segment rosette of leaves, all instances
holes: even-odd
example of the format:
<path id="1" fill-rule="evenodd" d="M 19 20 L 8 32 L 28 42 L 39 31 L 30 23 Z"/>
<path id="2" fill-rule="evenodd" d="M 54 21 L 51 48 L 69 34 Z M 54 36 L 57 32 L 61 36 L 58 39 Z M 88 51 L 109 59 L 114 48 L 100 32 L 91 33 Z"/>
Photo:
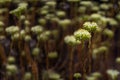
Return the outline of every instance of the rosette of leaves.
<path id="1" fill-rule="evenodd" d="M 80 40 L 76 40 L 76 39 L 73 35 L 69 35 L 64 38 L 65 43 L 71 46 L 74 46 L 81 43 L 81 41 Z"/>
<path id="2" fill-rule="evenodd" d="M 74 37 L 75 35 L 76 40 L 82 41 L 86 41 L 90 39 L 91 38 L 91 34 L 86 30 L 84 29 L 80 29 L 74 32 Z"/>

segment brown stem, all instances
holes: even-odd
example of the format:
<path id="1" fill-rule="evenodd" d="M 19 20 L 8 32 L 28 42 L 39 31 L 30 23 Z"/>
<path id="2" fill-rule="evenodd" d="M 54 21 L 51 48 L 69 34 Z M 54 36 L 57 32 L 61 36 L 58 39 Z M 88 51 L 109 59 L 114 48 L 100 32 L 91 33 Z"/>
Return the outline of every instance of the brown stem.
<path id="1" fill-rule="evenodd" d="M 32 67 L 31 65 L 33 76 L 34 76 L 34 80 L 39 80 L 39 76 L 37 64 L 35 61 L 32 61 Z"/>
<path id="2" fill-rule="evenodd" d="M 89 69 L 88 73 L 90 74 L 91 73 L 92 65 L 92 40 L 93 39 L 89 40 L 89 46 L 88 44 L 89 50 L 88 55 L 89 65 Z"/>
<path id="3" fill-rule="evenodd" d="M 6 59 L 7 61 L 4 49 L 0 43 L 0 57 L 3 64 L 6 64 Z"/>
<path id="4" fill-rule="evenodd" d="M 49 67 L 49 63 L 48 52 L 48 44 L 49 43 L 45 42 L 45 49 L 46 53 L 45 51 L 46 55 L 46 68 L 48 71 Z"/>
<path id="5" fill-rule="evenodd" d="M 27 44 L 26 42 L 24 46 L 24 47 L 26 58 L 27 61 L 29 66 L 33 65 L 32 64 L 32 59 L 30 55 L 30 50 L 28 45 Z"/>
<path id="6" fill-rule="evenodd" d="M 70 54 L 70 58 L 69 67 L 69 71 L 70 75 L 69 76 L 69 80 L 73 80 L 73 69 L 72 71 L 73 67 L 73 60 L 74 54 L 73 56 L 74 52 L 74 46 L 71 50 Z"/>

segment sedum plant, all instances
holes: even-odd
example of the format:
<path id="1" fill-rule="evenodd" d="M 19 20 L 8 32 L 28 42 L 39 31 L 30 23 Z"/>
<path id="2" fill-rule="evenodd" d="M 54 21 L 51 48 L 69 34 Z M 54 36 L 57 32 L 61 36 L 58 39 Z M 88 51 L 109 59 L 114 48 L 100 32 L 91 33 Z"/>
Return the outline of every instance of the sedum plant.
<path id="1" fill-rule="evenodd" d="M 19 27 L 17 26 L 10 26 L 6 28 L 5 31 L 9 34 L 11 35 L 16 33 L 19 32 Z"/>
<path id="2" fill-rule="evenodd" d="M 32 55 L 34 56 L 38 56 L 40 52 L 40 49 L 37 47 L 35 47 L 32 51 Z"/>
<path id="3" fill-rule="evenodd" d="M 117 57 L 116 59 L 116 63 L 120 64 L 120 57 Z"/>
<path id="4" fill-rule="evenodd" d="M 91 38 L 91 34 L 86 30 L 84 29 L 80 29 L 74 32 L 74 37 L 75 35 L 76 40 L 85 41 L 89 40 Z"/>
<path id="5" fill-rule="evenodd" d="M 103 35 L 107 36 L 109 38 L 113 38 L 114 34 L 112 30 L 108 29 L 104 29 L 103 31 Z"/>
<path id="6" fill-rule="evenodd" d="M 12 14 L 16 16 L 16 17 L 20 17 L 20 16 L 27 8 L 28 4 L 26 3 L 21 3 L 17 6 L 19 7 L 15 9 L 11 11 L 10 10 L 10 14 Z"/>
<path id="7" fill-rule="evenodd" d="M 68 25 L 69 27 L 71 23 L 71 20 L 67 19 L 63 19 L 65 20 L 61 20 L 58 22 L 59 24 L 63 29 L 63 30 L 67 29 Z"/>
<path id="8" fill-rule="evenodd" d="M 71 46 L 74 46 L 81 43 L 81 41 L 77 40 L 76 39 L 73 35 L 68 35 L 70 36 L 66 36 L 64 39 L 65 43 Z"/>
<path id="9" fill-rule="evenodd" d="M 55 51 L 51 52 L 48 53 L 48 58 L 53 59 L 57 58 L 58 57 L 58 53 Z"/>
<path id="10" fill-rule="evenodd" d="M 82 25 L 84 26 L 82 27 L 90 32 L 92 32 L 96 31 L 97 27 L 98 27 L 97 23 L 93 22 L 86 22 Z"/>
<path id="11" fill-rule="evenodd" d="M 13 56 L 9 56 L 8 58 L 8 62 L 9 64 L 14 63 L 15 63 L 15 58 Z"/>
<path id="12" fill-rule="evenodd" d="M 18 70 L 16 65 L 12 64 L 8 65 L 10 64 L 6 65 L 7 74 L 11 76 L 11 75 L 15 75 L 16 74 Z"/>
<path id="13" fill-rule="evenodd" d="M 112 80 L 117 80 L 119 74 L 120 74 L 118 70 L 108 69 L 106 73 L 107 73 Z"/>
<path id="14" fill-rule="evenodd" d="M 24 75 L 24 76 L 23 80 L 31 80 L 32 76 L 33 75 L 29 72 L 26 72 Z"/>
<path id="15" fill-rule="evenodd" d="M 73 77 L 74 75 L 74 78 L 78 79 L 81 78 L 82 75 L 79 73 L 74 73 Z"/>
<path id="16" fill-rule="evenodd" d="M 48 40 L 51 34 L 51 31 L 47 30 L 48 31 L 45 31 L 37 36 L 38 41 L 43 41 L 43 42 Z"/>
<path id="17" fill-rule="evenodd" d="M 56 13 L 57 17 L 62 18 L 64 18 L 66 15 L 65 11 L 57 11 Z"/>
<path id="18" fill-rule="evenodd" d="M 32 32 L 38 35 L 39 34 L 43 32 L 43 27 L 38 25 L 37 25 L 31 28 L 31 30 Z"/>

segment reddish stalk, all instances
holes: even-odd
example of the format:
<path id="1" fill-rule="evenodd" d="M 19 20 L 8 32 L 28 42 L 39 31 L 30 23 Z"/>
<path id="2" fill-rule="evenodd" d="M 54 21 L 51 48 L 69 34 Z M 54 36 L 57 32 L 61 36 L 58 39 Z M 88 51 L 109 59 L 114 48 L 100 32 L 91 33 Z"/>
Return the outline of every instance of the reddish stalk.
<path id="1" fill-rule="evenodd" d="M 0 43 L 0 57 L 3 64 L 6 64 L 6 60 L 7 60 L 4 49 Z"/>
<path id="2" fill-rule="evenodd" d="M 72 47 L 69 55 L 70 59 L 69 66 L 69 71 L 70 75 L 69 76 L 69 80 L 73 80 L 73 60 L 74 54 L 73 56 L 74 52 L 74 47 Z"/>
<path id="3" fill-rule="evenodd" d="M 34 76 L 34 80 L 39 80 L 39 76 L 37 64 L 35 61 L 32 61 L 32 67 L 31 65 L 33 76 Z"/>

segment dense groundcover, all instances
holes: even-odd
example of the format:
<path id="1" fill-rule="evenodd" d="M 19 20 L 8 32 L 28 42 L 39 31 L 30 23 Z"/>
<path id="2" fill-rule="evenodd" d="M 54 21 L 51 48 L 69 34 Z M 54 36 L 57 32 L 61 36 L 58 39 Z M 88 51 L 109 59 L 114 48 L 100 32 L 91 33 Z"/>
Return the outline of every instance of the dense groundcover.
<path id="1" fill-rule="evenodd" d="M 120 80 L 120 1 L 114 0 L 0 0 L 0 80 Z"/>

